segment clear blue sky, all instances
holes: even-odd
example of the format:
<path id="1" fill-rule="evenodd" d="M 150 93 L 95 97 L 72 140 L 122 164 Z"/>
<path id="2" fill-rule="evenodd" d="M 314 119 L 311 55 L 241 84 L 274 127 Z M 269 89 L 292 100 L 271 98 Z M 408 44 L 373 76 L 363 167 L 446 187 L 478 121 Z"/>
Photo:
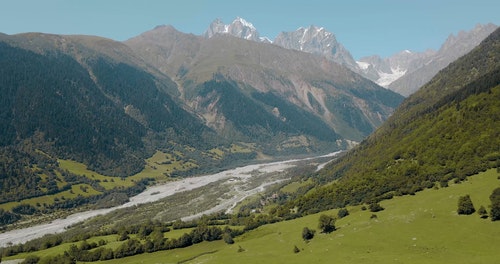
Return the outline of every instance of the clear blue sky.
<path id="1" fill-rule="evenodd" d="M 363 56 L 378 54 L 385 57 L 402 50 L 422 51 L 428 48 L 438 49 L 450 33 L 456 34 L 461 30 L 470 30 L 478 23 L 493 23 L 500 26 L 500 0 L 346 0 L 342 1 L 330 0 L 250 0 L 246 1 L 228 0 L 0 0 L 0 32 L 10 34 L 29 32 L 40 32 L 60 34 L 83 34 L 100 36 L 122 41 L 154 28 L 158 25 L 171 25 L 184 33 L 202 34 L 216 17 L 229 24 L 237 15 L 254 24 L 261 35 L 272 39 L 282 31 L 295 31 L 298 27 L 313 25 L 322 26 L 335 34 L 337 38 L 353 55 L 357 59 Z"/>

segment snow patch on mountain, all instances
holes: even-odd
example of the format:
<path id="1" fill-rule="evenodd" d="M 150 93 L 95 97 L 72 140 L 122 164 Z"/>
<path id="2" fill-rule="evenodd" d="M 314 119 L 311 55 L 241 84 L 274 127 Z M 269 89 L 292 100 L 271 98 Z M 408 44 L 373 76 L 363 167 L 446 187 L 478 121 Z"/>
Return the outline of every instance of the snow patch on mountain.
<path id="1" fill-rule="evenodd" d="M 214 20 L 204 34 L 205 38 L 210 38 L 218 34 L 225 34 L 244 39 L 249 40 L 261 42 L 267 42 L 265 37 L 262 39 L 253 24 L 240 17 L 235 18 L 230 24 L 225 24 L 219 19 Z"/>
<path id="2" fill-rule="evenodd" d="M 370 63 L 358 61 L 356 61 L 357 64 L 359 68 L 363 70 L 367 70 L 370 65 Z"/>
<path id="3" fill-rule="evenodd" d="M 379 85 L 387 88 L 388 84 L 389 85 L 406 74 L 407 70 L 406 69 L 396 68 L 391 68 L 392 73 L 381 72 L 383 71 L 378 71 L 378 73 L 380 77 L 375 82 Z"/>
<path id="4" fill-rule="evenodd" d="M 296 50 L 323 56 L 330 60 L 345 66 L 355 71 L 358 67 L 348 50 L 343 47 L 336 39 L 334 34 L 325 30 L 325 28 L 312 25 L 309 28 L 301 27 L 292 32 L 281 32 L 274 40 L 273 44 L 284 48 Z"/>
<path id="5" fill-rule="evenodd" d="M 253 25 L 253 24 L 249 22 L 242 18 L 238 17 L 231 23 L 233 24 L 237 23 L 241 23 L 243 26 L 251 29 L 255 31 L 256 31 L 256 29 Z"/>

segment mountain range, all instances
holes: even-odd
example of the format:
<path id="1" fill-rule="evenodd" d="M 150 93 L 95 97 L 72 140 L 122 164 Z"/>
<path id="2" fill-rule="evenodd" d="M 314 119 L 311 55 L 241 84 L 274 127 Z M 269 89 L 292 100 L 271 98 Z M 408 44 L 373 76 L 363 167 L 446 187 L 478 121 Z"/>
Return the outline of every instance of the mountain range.
<path id="1" fill-rule="evenodd" d="M 0 34 L 0 185 L 2 189 L 0 200 L 4 203 L 67 191 L 72 185 L 89 183 L 89 179 L 68 173 L 58 166 L 58 159 L 73 160 L 102 175 L 121 177 L 134 175 L 146 169 L 146 159 L 158 152 L 176 156 L 170 160 L 191 164 L 176 168 L 169 176 L 199 174 L 241 164 L 245 161 L 315 153 L 325 153 L 349 148 L 369 135 L 388 118 L 403 99 L 400 95 L 377 85 L 343 66 L 321 56 L 284 48 L 261 41 L 251 41 L 224 34 L 216 34 L 209 38 L 180 32 L 169 26 L 160 26 L 124 42 L 93 36 L 29 33 L 13 35 Z M 91 179 L 97 196 L 103 198 L 105 190 L 96 180 Z M 92 201 L 84 196 L 77 201 L 64 201 L 62 207 Z M 239 32 L 238 27 L 249 27 L 248 23 L 241 21 L 233 27 L 227 27 L 228 32 Z M 257 32 L 242 30 L 241 34 L 258 37 Z"/>
<path id="2" fill-rule="evenodd" d="M 237 165 L 243 161 L 344 150 L 362 142 L 391 116 L 404 97 L 369 80 L 351 68 L 377 62 L 356 62 L 330 32 L 314 26 L 289 33 L 281 33 L 273 43 L 261 37 L 251 24 L 238 17 L 230 26 L 216 20 L 204 36 L 183 33 L 170 26 L 160 26 L 123 42 L 93 36 L 61 35 L 34 33 L 11 35 L 0 34 L 0 184 L 3 194 L 0 198 L 4 203 L 66 191 L 73 184 L 89 183 L 104 192 L 98 181 L 80 178 L 61 169 L 58 165 L 59 158 L 83 163 L 88 169 L 105 175 L 125 178 L 146 169 L 146 159 L 159 152 L 175 156 L 174 161 L 182 160 L 193 165 L 168 175 L 193 175 Z M 412 65 L 411 53 L 403 52 L 399 61 L 407 60 L 406 65 Z M 479 64 L 473 72 L 479 75 L 489 73 Z M 449 48 L 458 42 L 450 40 Z"/>
<path id="3" fill-rule="evenodd" d="M 223 105 L 235 102 L 231 98 L 224 96 L 225 91 L 215 91 L 209 96 L 200 96 L 199 92 L 203 90 L 206 82 L 212 80 L 232 80 L 231 84 L 249 104 L 264 106 L 265 111 L 285 124 L 289 123 L 296 127 L 301 127 L 308 119 L 316 124 L 326 124 L 325 129 L 313 129 L 317 132 L 331 130 L 328 134 L 332 135 L 333 130 L 342 139 L 360 141 L 386 119 L 401 100 L 400 96 L 378 86 L 336 63 L 322 57 L 303 52 L 296 51 L 261 42 L 249 41 L 226 34 L 217 34 L 209 38 L 190 35 L 180 32 L 169 26 L 161 26 L 124 42 L 130 47 L 143 59 L 167 75 L 172 77 L 178 85 L 179 97 L 184 103 L 202 116 L 208 126 L 222 133 L 239 122 L 241 118 L 233 116 Z M 300 116 L 311 116 L 301 121 L 295 119 Z M 296 112 L 303 112 L 303 114 L 292 114 Z M 240 29 L 238 32 L 249 32 Z"/>
<path id="4" fill-rule="evenodd" d="M 260 37 L 255 27 L 250 23 L 241 18 L 237 18 L 232 23 L 225 25 L 219 18 L 211 24 L 204 36 L 209 38 L 217 34 L 227 34 L 237 37 L 257 41 L 264 41 L 289 49 L 297 50 L 322 56 L 328 59 L 338 63 L 371 80 L 382 86 L 406 96 L 410 95 L 427 82 L 440 70 L 461 56 L 467 53 L 497 28 L 494 24 L 478 25 L 470 31 L 460 31 L 456 36 L 451 34 L 438 51 L 430 49 L 423 52 L 413 52 L 409 50 L 404 50 L 387 58 L 382 58 L 377 55 L 360 58 L 357 62 L 345 47 L 337 41 L 333 33 L 321 27 L 313 26 L 300 28 L 292 32 L 281 32 L 272 42 L 267 38 Z M 234 30 L 227 30 L 229 28 Z"/>
<path id="5" fill-rule="evenodd" d="M 442 69 L 460 57 L 468 53 L 497 28 L 495 24 L 488 24 L 484 25 L 478 24 L 475 28 L 469 31 L 460 31 L 456 36 L 452 34 L 446 40 L 438 51 L 430 50 L 422 52 L 412 52 L 404 51 L 388 58 L 384 59 L 385 67 L 389 67 L 390 71 L 380 69 L 381 65 L 373 63 L 369 66 L 370 70 L 375 70 L 378 74 L 375 78 L 377 83 L 403 95 L 407 96 L 415 92 Z M 360 61 L 365 62 L 370 62 L 365 58 L 361 58 Z"/>
<path id="6" fill-rule="evenodd" d="M 226 182 L 211 187 L 181 192 L 186 195 L 121 210 L 71 226 L 64 234 L 48 235 L 22 245 L 8 245 L 1 257 L 10 262 L 23 261 L 33 263 L 72 263 L 76 261 L 114 263 L 118 261 L 126 263 L 167 261 L 176 262 L 230 263 L 237 259 L 252 263 L 257 259 L 262 263 L 289 262 L 330 263 L 333 258 L 345 263 L 366 263 L 367 259 L 382 263 L 415 259 L 417 263 L 437 263 L 460 262 L 465 259 L 467 263 L 495 262 L 498 258 L 498 221 L 500 217 L 500 184 L 499 180 L 500 152 L 500 29 L 496 29 L 475 48 L 443 69 L 419 90 L 404 100 L 386 122 L 353 149 L 326 164 L 323 169 L 315 172 L 317 162 L 298 169 L 289 182 L 278 184 L 242 203 L 238 212 L 230 215 L 221 212 L 205 215 L 198 220 L 167 222 L 160 216 L 172 213 L 172 208 L 185 207 L 192 211 L 192 200 L 208 200 L 204 193 L 220 186 L 224 195 L 230 196 Z M 73 46 L 73 38 L 29 34 L 18 36 L 23 42 L 2 36 L 0 62 L 5 73 L 0 80 L 8 95 L 16 94 L 15 99 L 26 99 L 22 96 L 31 86 L 40 89 L 36 96 L 45 99 L 52 98 L 50 106 L 61 108 L 61 102 L 68 100 L 73 106 L 95 100 L 92 88 L 98 88 L 111 102 L 101 101 L 97 102 L 114 117 L 119 111 L 112 105 L 132 101 L 131 97 L 140 97 L 132 88 L 118 89 L 126 84 L 118 80 L 118 85 L 113 84 L 117 74 L 127 74 L 126 81 L 137 80 L 150 92 L 147 80 L 153 74 L 125 68 L 118 63 L 111 72 L 109 66 L 113 60 L 102 51 L 89 57 L 79 57 L 74 61 L 69 52 L 53 49 L 53 40 Z M 238 82 L 227 78 L 222 71 L 216 74 L 193 95 L 209 99 L 216 95 L 221 101 L 227 96 L 238 101 L 248 112 L 258 111 L 241 94 Z M 35 170 L 33 177 L 45 183 L 51 178 L 46 172 L 55 171 L 59 179 L 70 179 L 69 172 L 60 170 L 56 163 L 46 159 L 44 163 L 2 167 L 0 180 L 5 183 L 4 174 L 22 168 Z M 147 113 L 139 115 L 143 105 L 132 111 L 124 111 L 152 134 L 163 129 L 163 124 L 154 122 Z M 9 212 L 0 209 L 1 225 L 21 214 L 34 214 L 38 209 L 25 203 Z M 36 110 L 45 111 L 35 100 L 27 100 L 28 115 L 17 108 L 12 114 L 24 119 Z M 279 100 L 269 95 L 257 94 L 252 98 L 263 103 Z M 0 155 L 0 162 L 19 164 L 18 156 Z M 75 126 L 61 114 L 52 111 L 65 125 L 57 129 L 67 129 Z M 22 145 L 27 148 L 44 138 L 40 135 Z M 34 41 L 40 49 L 18 48 Z M 71 116 L 86 121 L 69 108 L 63 108 Z M 162 104 L 171 104 L 167 98 L 157 95 Z M 37 148 L 36 154 L 47 158 L 47 153 Z M 118 118 L 117 124 L 121 129 L 126 118 Z M 219 46 L 226 38 L 213 37 Z M 39 134 L 49 130 L 37 123 L 40 128 Z M 471 238 L 464 240 L 472 230 L 477 230 Z M 230 38 L 241 45 L 245 40 Z M 96 86 L 86 79 L 85 71 Z M 2 105 L 12 101 L 2 98 Z M 169 112 L 183 113 L 168 107 Z M 93 115 L 91 110 L 80 115 Z M 137 40 L 144 46 L 145 39 Z M 19 127 L 30 127 L 25 122 Z M 219 104 L 223 110 L 227 104 Z M 115 143 L 123 143 L 119 137 Z M 68 90 L 76 92 L 74 97 Z M 10 66 L 7 62 L 17 62 Z"/>

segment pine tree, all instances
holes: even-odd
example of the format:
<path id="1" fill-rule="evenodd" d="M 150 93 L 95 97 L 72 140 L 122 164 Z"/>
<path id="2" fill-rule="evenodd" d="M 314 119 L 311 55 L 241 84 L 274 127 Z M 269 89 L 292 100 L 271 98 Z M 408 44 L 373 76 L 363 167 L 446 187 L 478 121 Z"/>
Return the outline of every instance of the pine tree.
<path id="1" fill-rule="evenodd" d="M 476 211 L 473 204 L 471 199 L 469 195 L 467 195 L 459 197 L 458 204 L 458 208 L 457 213 L 460 214 L 469 215 L 475 212 Z"/>
<path id="2" fill-rule="evenodd" d="M 494 221 L 500 220 L 500 187 L 498 188 L 496 188 L 489 197 L 491 201 L 491 208 L 490 212 L 491 220 Z"/>

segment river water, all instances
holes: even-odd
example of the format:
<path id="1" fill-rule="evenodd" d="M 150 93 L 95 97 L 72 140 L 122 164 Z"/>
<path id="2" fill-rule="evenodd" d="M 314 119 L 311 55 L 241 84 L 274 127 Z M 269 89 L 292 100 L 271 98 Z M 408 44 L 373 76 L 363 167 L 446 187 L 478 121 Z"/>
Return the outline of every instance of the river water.
<path id="1" fill-rule="evenodd" d="M 267 163 L 244 166 L 224 171 L 214 174 L 184 179 L 153 186 L 148 188 L 141 193 L 130 198 L 129 202 L 122 205 L 110 208 L 86 211 L 70 215 L 64 218 L 57 219 L 50 222 L 26 228 L 13 230 L 0 234 L 0 247 L 22 243 L 49 234 L 64 232 L 66 227 L 99 215 L 103 215 L 118 209 L 134 206 L 141 204 L 153 202 L 180 192 L 192 190 L 220 180 L 236 178 L 243 178 L 254 177 L 255 173 L 270 173 L 282 171 L 288 168 L 296 166 L 293 163 L 319 158 L 334 157 L 342 151 L 338 151 L 326 155 L 301 159 L 296 159 Z M 216 210 L 230 209 L 231 204 L 227 203 L 225 208 L 220 206 L 207 209 L 206 213 Z M 256 193 L 256 191 L 251 191 L 236 197 L 232 200 L 238 201 L 243 199 L 248 195 Z M 280 181 L 263 183 L 261 187 L 254 190 L 263 191 L 266 186 L 279 182 Z M 187 220 L 197 217 L 197 215 L 186 215 L 183 219 Z"/>

